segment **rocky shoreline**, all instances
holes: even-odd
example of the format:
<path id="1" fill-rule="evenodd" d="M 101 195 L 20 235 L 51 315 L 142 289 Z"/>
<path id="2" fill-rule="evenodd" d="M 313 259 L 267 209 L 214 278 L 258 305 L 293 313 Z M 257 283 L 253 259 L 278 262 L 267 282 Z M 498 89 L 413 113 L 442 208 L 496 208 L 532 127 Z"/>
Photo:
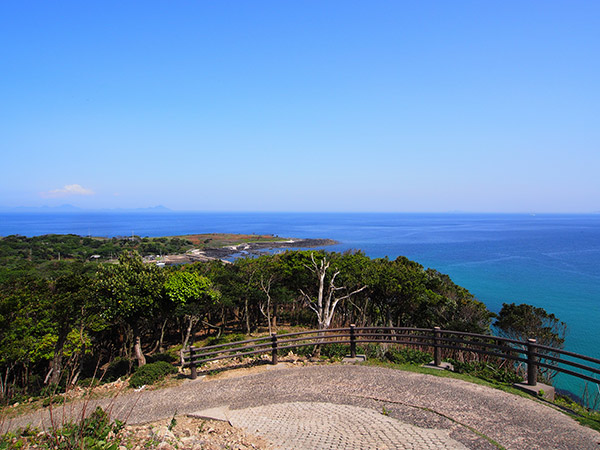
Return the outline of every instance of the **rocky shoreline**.
<path id="1" fill-rule="evenodd" d="M 337 244 L 340 242 L 330 239 L 298 239 L 292 238 L 288 240 L 276 242 L 254 242 L 222 247 L 212 247 L 200 249 L 194 249 L 182 254 L 163 256 L 161 262 L 167 265 L 174 264 L 182 264 L 196 262 L 204 262 L 214 260 L 221 260 L 226 262 L 239 257 L 256 257 L 261 255 L 273 253 L 273 251 L 280 249 L 303 249 L 324 247 Z"/>

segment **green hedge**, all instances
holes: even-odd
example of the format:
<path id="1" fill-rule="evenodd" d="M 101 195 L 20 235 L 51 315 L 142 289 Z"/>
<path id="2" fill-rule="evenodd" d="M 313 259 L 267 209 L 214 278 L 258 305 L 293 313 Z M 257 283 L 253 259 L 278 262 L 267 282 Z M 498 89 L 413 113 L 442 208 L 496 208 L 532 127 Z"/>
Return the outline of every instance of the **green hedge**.
<path id="1" fill-rule="evenodd" d="M 177 373 L 177 368 L 164 361 L 160 361 L 151 363 L 137 368 L 130 378 L 129 383 L 130 387 L 138 388 L 145 385 L 150 385 L 162 379 L 167 375 Z"/>

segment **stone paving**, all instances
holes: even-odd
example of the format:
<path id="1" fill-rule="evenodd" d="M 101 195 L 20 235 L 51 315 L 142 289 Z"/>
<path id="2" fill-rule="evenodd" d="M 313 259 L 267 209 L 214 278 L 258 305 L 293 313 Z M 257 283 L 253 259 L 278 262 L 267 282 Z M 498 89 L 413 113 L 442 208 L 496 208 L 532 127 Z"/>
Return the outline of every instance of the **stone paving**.
<path id="1" fill-rule="evenodd" d="M 114 398 L 68 403 L 53 412 L 55 421 L 68 420 L 100 406 L 111 412 L 111 416 L 132 424 L 140 424 L 209 409 L 247 410 L 255 408 L 277 409 L 282 404 L 311 403 L 333 405 L 369 410 L 381 420 L 384 407 L 396 425 L 407 424 L 425 431 L 424 437 L 433 430 L 444 430 L 450 438 L 471 450 L 498 450 L 494 442 L 509 450 L 596 450 L 600 449 L 600 433 L 582 426 L 554 408 L 533 398 L 525 398 L 487 387 L 460 380 L 395 370 L 389 368 L 351 365 L 324 365 L 287 367 L 283 366 L 266 366 L 262 372 L 226 379 L 199 379 L 165 389 L 123 393 Z M 48 409 L 42 409 L 10 420 L 3 425 L 11 429 L 31 423 L 34 427 L 48 425 L 51 420 Z M 373 448 L 379 448 L 378 441 L 371 444 Z M 350 449 L 358 448 L 351 444 Z M 328 412 L 327 417 L 335 415 Z"/>
<path id="2" fill-rule="evenodd" d="M 226 415 L 233 426 L 246 429 L 249 433 L 263 437 L 273 443 L 276 449 L 287 450 L 340 450 L 344 449 L 367 450 L 401 449 L 428 450 L 444 449 L 467 450 L 464 445 L 450 438 L 448 431 L 423 428 L 407 424 L 385 415 L 383 410 L 379 412 L 370 409 L 347 405 L 343 405 L 320 402 L 292 402 L 235 410 L 227 410 Z"/>

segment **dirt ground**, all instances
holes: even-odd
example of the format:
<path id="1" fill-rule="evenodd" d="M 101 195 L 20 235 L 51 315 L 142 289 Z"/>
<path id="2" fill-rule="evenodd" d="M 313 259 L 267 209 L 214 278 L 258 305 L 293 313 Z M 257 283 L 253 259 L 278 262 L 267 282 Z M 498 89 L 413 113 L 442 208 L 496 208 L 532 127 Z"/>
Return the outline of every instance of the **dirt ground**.
<path id="1" fill-rule="evenodd" d="M 123 432 L 124 441 L 119 450 L 143 450 L 153 448 L 160 450 L 220 450 L 224 449 L 241 450 L 249 450 L 254 449 L 267 450 L 271 448 L 268 442 L 258 437 L 250 435 L 243 430 L 233 427 L 225 422 L 197 419 L 184 416 L 176 416 L 172 418 L 141 425 L 126 426 Z"/>

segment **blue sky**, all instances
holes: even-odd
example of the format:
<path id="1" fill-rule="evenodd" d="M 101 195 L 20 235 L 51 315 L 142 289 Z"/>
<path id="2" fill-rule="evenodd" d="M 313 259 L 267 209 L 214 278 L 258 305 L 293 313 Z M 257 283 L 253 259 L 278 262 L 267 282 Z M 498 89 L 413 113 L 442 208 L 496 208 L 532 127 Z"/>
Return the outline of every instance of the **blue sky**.
<path id="1" fill-rule="evenodd" d="M 84 208 L 127 208 L 163 205 L 176 210 L 236 211 L 600 212 L 600 1 L 550 1 L 356 2 L 346 1 L 204 1 L 82 2 L 8 1 L 0 3 L 0 146 L 3 170 L 0 180 L 0 206 L 75 205 Z"/>

